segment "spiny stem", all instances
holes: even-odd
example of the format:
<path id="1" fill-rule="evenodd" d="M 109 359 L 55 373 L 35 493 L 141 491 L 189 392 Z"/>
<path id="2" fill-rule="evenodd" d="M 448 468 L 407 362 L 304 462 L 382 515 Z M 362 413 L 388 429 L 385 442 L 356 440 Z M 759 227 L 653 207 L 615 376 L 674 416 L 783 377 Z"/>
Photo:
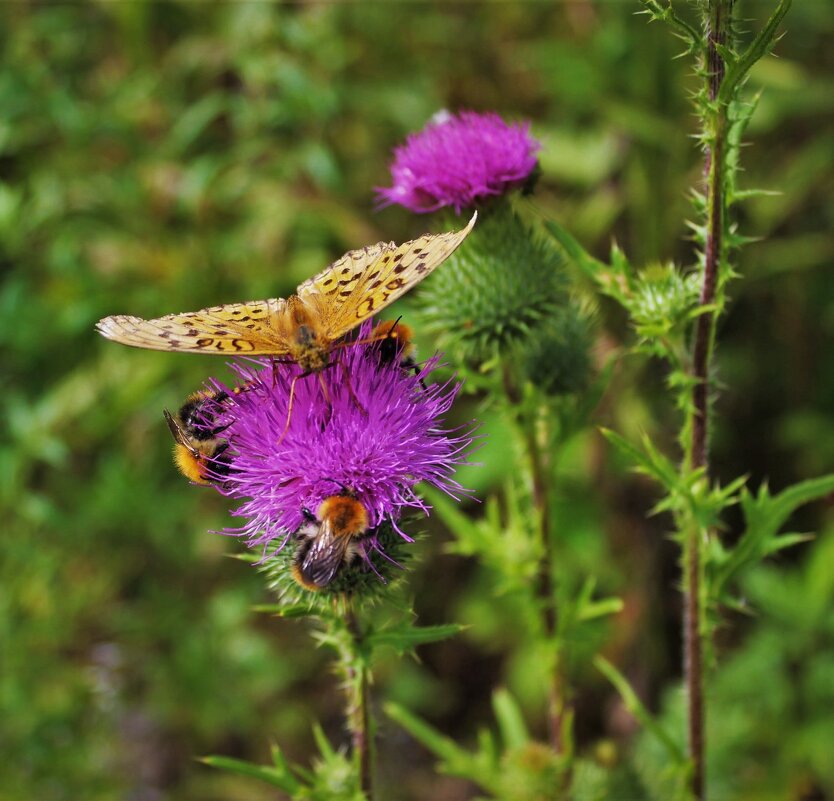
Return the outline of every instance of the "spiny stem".
<path id="1" fill-rule="evenodd" d="M 373 801 L 374 747 L 370 705 L 368 668 L 361 654 L 363 632 L 351 602 L 347 599 L 345 611 L 345 623 L 351 639 L 351 652 L 343 655 L 348 697 L 347 720 L 351 734 L 353 755 L 360 781 L 360 788 L 368 801 Z"/>
<path id="2" fill-rule="evenodd" d="M 542 555 L 539 565 L 537 580 L 537 592 L 542 608 L 543 627 L 548 640 L 555 641 L 558 625 L 557 610 L 554 596 L 553 567 L 554 557 L 550 532 L 551 521 L 546 464 L 533 425 L 528 425 L 525 432 L 526 446 L 530 463 L 534 505 L 538 518 Z M 550 685 L 548 691 L 548 729 L 550 741 L 556 753 L 564 753 L 563 730 L 564 717 L 568 708 L 565 683 L 562 670 L 560 649 L 556 646 L 554 651 Z"/>
<path id="3" fill-rule="evenodd" d="M 731 22 L 732 0 L 707 0 L 706 17 L 706 76 L 708 104 L 704 111 L 706 145 L 704 168 L 706 187 L 706 237 L 704 251 L 703 283 L 700 298 L 701 306 L 711 306 L 715 303 L 721 265 L 725 250 L 723 239 L 726 199 L 723 194 L 726 152 L 727 104 L 719 101 L 725 66 L 721 51 L 726 45 Z M 705 721 L 701 590 L 703 533 L 696 521 L 690 521 L 685 532 L 684 549 L 684 676 L 687 692 L 687 711 L 689 752 L 692 764 L 691 793 L 699 801 L 705 799 L 705 749 L 704 726 Z M 688 471 L 703 470 L 708 477 L 709 377 L 715 330 L 715 311 L 707 311 L 697 318 L 693 347 L 693 389 L 691 419 L 691 438 Z"/>

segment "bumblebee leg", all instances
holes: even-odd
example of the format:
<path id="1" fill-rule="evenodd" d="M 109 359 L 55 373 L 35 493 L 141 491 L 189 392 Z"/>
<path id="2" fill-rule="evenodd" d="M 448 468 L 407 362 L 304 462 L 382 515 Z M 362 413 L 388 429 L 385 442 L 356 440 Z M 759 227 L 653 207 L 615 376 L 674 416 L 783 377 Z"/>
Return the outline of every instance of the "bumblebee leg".
<path id="1" fill-rule="evenodd" d="M 216 427 L 209 430 L 211 437 L 215 437 L 221 433 L 226 430 L 232 425 L 234 421 L 232 421 L 222 426 Z"/>

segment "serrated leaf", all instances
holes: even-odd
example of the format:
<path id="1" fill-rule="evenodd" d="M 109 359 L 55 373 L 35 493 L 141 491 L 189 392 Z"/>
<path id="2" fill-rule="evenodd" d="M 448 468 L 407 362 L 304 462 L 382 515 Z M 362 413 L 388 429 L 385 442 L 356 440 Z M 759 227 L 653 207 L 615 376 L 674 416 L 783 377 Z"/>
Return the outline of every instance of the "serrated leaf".
<path id="1" fill-rule="evenodd" d="M 778 531 L 799 507 L 834 492 L 834 474 L 797 483 L 773 497 L 764 483 L 756 495 L 746 490 L 741 493 L 740 501 L 746 524 L 742 537 L 717 566 L 711 588 L 716 599 L 724 603 L 727 584 L 747 566 L 756 563 L 770 554 L 807 540 L 811 535 L 799 533 L 792 533 L 778 536 Z"/>
<path id="2" fill-rule="evenodd" d="M 769 507 L 769 514 L 773 516 L 772 521 L 774 530 L 778 530 L 799 507 L 805 504 L 819 499 L 834 492 L 834 473 L 797 483 L 787 488 L 777 495 L 772 497 Z"/>
<path id="3" fill-rule="evenodd" d="M 640 471 L 656 479 L 663 487 L 670 489 L 678 485 L 679 479 L 677 470 L 671 461 L 657 451 L 647 436 L 643 436 L 643 451 L 620 435 L 610 429 L 600 428 L 602 433 L 621 453 L 634 462 Z"/>
<path id="4" fill-rule="evenodd" d="M 233 773 L 262 781 L 273 786 L 277 787 L 291 795 L 295 794 L 302 786 L 290 772 L 279 766 L 275 767 L 261 766 L 237 759 L 220 756 L 207 756 L 198 760 L 207 765 Z"/>
<path id="5" fill-rule="evenodd" d="M 457 624 L 447 624 L 419 627 L 405 623 L 370 633 L 366 637 L 366 642 L 370 648 L 388 646 L 392 647 L 400 654 L 408 652 L 419 645 L 440 641 L 454 636 L 464 630 L 465 626 Z"/>
<path id="6" fill-rule="evenodd" d="M 772 538 L 765 548 L 765 555 L 770 555 L 783 549 L 814 540 L 816 538 L 814 534 L 808 533 L 788 533 Z"/>

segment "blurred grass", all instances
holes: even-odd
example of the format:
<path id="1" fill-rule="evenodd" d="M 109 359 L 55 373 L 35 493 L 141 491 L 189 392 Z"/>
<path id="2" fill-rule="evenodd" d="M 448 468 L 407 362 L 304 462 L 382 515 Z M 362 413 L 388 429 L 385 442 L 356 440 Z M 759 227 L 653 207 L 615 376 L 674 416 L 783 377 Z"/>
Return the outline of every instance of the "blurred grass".
<path id="1" fill-rule="evenodd" d="M 7 3 L 0 6 L 0 327 L 3 378 L 0 495 L 5 522 L 0 551 L 0 795 L 4 800 L 267 798 L 252 784 L 211 772 L 192 761 L 205 752 L 262 760 L 273 737 L 296 760 L 307 758 L 311 715 L 339 735 L 341 704 L 326 667 L 300 626 L 257 617 L 248 607 L 264 600 L 257 573 L 228 558 L 238 545 L 206 532 L 228 524 L 226 504 L 212 492 L 191 488 L 174 472 L 161 414 L 221 367 L 217 361 L 123 349 L 93 334 L 98 317 L 121 312 L 150 316 L 233 300 L 281 295 L 345 250 L 380 239 L 403 239 L 431 225 L 395 209 L 373 214 L 373 186 L 386 184 L 390 148 L 442 107 L 487 109 L 530 118 L 544 146 L 537 203 L 601 256 L 615 237 L 636 262 L 689 258 L 686 193 L 701 171 L 686 94 L 693 77 L 668 32 L 633 15 L 637 5 L 579 0 L 569 3 L 378 4 L 129 2 Z M 778 54 L 756 68 L 750 89 L 765 89 L 751 132 L 743 184 L 780 191 L 746 204 L 740 219 L 745 232 L 765 238 L 742 253 L 736 302 L 721 331 L 720 372 L 725 384 L 714 448 L 718 476 L 770 476 L 774 488 L 832 467 L 834 288 L 827 270 L 834 256 L 833 15 L 829 4 L 796 4 Z M 607 646 L 654 705 L 676 670 L 674 567 L 661 524 L 641 520 L 650 500 L 642 484 L 608 466 L 602 444 L 592 436 L 565 455 L 564 550 L 568 565 L 595 572 L 627 601 Z M 437 531 L 413 580 L 422 623 L 460 621 L 474 624 L 469 636 L 424 649 L 424 665 L 382 665 L 378 685 L 462 738 L 487 718 L 492 684 L 507 680 L 535 720 L 538 711 L 530 654 L 513 637 L 512 602 L 492 599 L 488 572 L 457 557 L 441 556 L 443 532 Z M 669 418 L 660 375 L 626 362 L 603 413 L 618 429 L 664 427 Z M 804 787 L 834 793 L 831 776 L 757 740 L 758 766 L 786 798 L 800 798 Z M 411 753 L 406 774 L 387 777 L 411 797 L 468 798 L 467 787 L 431 776 L 429 759 L 389 729 L 382 754 Z M 580 674 L 579 731 L 586 746 L 604 736 L 624 736 L 600 678 Z M 502 423 L 490 419 L 485 471 L 465 477 L 484 491 L 506 479 L 494 455 Z M 782 705 L 771 722 L 801 743 L 831 736 Z M 815 608 L 827 591 L 798 581 L 794 590 Z M 807 678 L 811 703 L 826 693 L 820 673 Z M 820 672 L 831 661 L 834 645 L 820 633 Z M 762 18 L 768 4 L 752 1 L 743 16 Z M 744 638 L 732 669 L 744 682 Z M 621 320 L 611 318 L 607 336 L 625 338 Z M 735 782 L 731 798 L 753 797 Z M 789 559 L 808 561 L 813 544 Z"/>

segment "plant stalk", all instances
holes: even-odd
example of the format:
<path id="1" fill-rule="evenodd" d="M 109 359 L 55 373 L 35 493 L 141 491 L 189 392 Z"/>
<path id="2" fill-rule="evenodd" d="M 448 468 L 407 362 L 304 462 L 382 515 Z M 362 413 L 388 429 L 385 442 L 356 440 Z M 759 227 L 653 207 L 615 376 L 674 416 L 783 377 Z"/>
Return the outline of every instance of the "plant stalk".
<path id="1" fill-rule="evenodd" d="M 549 496 L 549 471 L 546 458 L 538 441 L 535 419 L 528 419 L 528 412 L 522 408 L 522 397 L 513 379 L 509 366 L 505 363 L 503 367 L 504 390 L 509 401 L 518 409 L 530 471 L 534 506 L 537 517 L 542 554 L 538 567 L 536 583 L 536 593 L 541 607 L 542 625 L 546 638 L 556 644 L 558 629 L 558 612 L 555 601 L 555 590 L 553 578 L 554 558 L 551 535 L 551 520 Z M 549 741 L 555 753 L 563 754 L 570 748 L 570 744 L 565 742 L 566 720 L 570 712 L 568 690 L 563 671 L 561 648 L 555 644 L 553 654 L 547 700 L 547 720 Z"/>
<path id="2" fill-rule="evenodd" d="M 363 631 L 350 601 L 346 600 L 345 622 L 351 641 L 350 653 L 343 654 L 347 696 L 347 723 L 351 734 L 352 752 L 360 782 L 360 788 L 366 799 L 373 801 L 374 795 L 374 762 L 375 752 L 370 707 L 369 676 L 368 666 L 362 655 Z"/>
<path id="3" fill-rule="evenodd" d="M 546 463 L 532 424 L 525 431 L 526 445 L 530 462 L 534 506 L 537 514 L 542 552 L 537 578 L 537 593 L 542 606 L 542 621 L 547 640 L 555 641 L 558 628 L 558 614 L 554 594 L 553 570 L 554 558 L 551 536 L 551 521 Z M 549 739 L 555 753 L 560 754 L 565 753 L 564 730 L 564 720 L 568 710 L 566 686 L 562 669 L 562 655 L 559 647 L 555 645 L 552 657 L 553 661 L 548 692 L 548 712 L 547 716 Z"/>
<path id="4" fill-rule="evenodd" d="M 720 51 L 727 43 L 732 11 L 732 0 L 706 0 L 706 74 L 708 105 L 705 121 L 706 234 L 704 252 L 703 281 L 700 298 L 701 306 L 715 305 L 725 247 L 723 239 L 726 203 L 724 193 L 727 117 L 727 103 L 718 101 L 726 65 Z M 686 528 L 684 546 L 684 678 L 687 691 L 689 755 L 692 763 L 691 792 L 696 801 L 705 800 L 705 727 L 703 638 L 702 573 L 702 548 L 706 537 L 700 527 L 693 520 Z M 710 402 L 709 376 L 714 343 L 716 311 L 710 310 L 697 317 L 693 347 L 693 387 L 688 470 L 703 470 L 707 481 L 709 472 L 708 445 Z"/>

